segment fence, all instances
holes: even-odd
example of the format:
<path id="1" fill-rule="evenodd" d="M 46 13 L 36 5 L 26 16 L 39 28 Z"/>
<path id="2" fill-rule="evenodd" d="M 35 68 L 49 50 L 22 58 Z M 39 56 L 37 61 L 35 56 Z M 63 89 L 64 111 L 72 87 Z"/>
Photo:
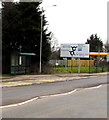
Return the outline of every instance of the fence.
<path id="1" fill-rule="evenodd" d="M 109 70 L 109 68 L 107 67 L 109 67 L 107 62 L 106 61 L 102 61 L 90 60 L 80 60 L 80 72 L 87 72 L 91 73 L 98 72 L 104 72 Z M 55 72 L 71 72 L 69 73 L 73 72 L 71 73 L 75 72 L 78 72 L 78 60 L 50 60 L 49 64 L 50 63 L 52 65 Z"/>
<path id="2" fill-rule="evenodd" d="M 89 66 L 94 66 L 94 60 L 80 60 L 80 66 L 88 67 Z M 68 60 L 68 66 L 74 66 L 72 67 L 77 66 L 78 66 L 78 60 Z"/>
<path id="3" fill-rule="evenodd" d="M 50 60 L 49 63 L 54 66 L 68 66 L 68 61 L 66 60 Z"/>

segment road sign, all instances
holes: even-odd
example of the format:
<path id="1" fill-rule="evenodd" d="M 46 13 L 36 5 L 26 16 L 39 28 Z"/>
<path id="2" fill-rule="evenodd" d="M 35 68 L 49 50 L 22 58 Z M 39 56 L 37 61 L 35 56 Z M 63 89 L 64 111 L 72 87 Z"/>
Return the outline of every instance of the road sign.
<path id="1" fill-rule="evenodd" d="M 107 55 L 107 62 L 109 62 L 109 55 Z"/>
<path id="2" fill-rule="evenodd" d="M 60 52 L 60 57 L 69 57 L 82 58 L 89 58 L 89 44 L 61 44 L 61 52 L 60 50 L 61 54 Z"/>

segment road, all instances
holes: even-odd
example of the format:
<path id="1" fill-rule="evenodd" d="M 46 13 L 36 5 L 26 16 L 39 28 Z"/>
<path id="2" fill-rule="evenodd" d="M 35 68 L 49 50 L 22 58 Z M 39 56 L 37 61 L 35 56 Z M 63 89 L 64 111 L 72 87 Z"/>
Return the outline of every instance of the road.
<path id="1" fill-rule="evenodd" d="M 77 88 L 81 88 L 91 86 L 107 83 L 107 76 L 102 76 L 98 77 L 95 77 L 84 79 L 75 80 L 73 79 L 69 81 L 57 82 L 50 83 L 46 83 L 35 85 L 26 86 L 14 87 L 7 87 L 9 88 L 4 87 L 2 90 L 2 101 L 3 99 L 2 105 L 6 105 L 16 103 L 22 102 L 29 99 L 39 96 L 54 94 L 60 93 L 64 93 L 70 91 L 71 91 Z"/>
<path id="2" fill-rule="evenodd" d="M 100 86 L 88 89 L 84 88 L 85 89 L 77 89 L 79 90 L 68 94 L 61 94 L 49 96 L 39 98 L 41 99 L 34 100 L 28 103 L 18 106 L 11 107 L 7 108 L 3 108 L 2 115 L 3 118 L 107 118 L 107 85 L 104 85 Z"/>

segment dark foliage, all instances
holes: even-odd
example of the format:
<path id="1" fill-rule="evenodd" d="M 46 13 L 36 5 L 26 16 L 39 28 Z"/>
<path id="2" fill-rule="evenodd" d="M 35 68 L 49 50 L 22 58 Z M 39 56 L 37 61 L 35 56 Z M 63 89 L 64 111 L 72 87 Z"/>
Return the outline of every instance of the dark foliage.
<path id="1" fill-rule="evenodd" d="M 88 38 L 86 44 L 90 44 L 90 52 L 102 52 L 103 50 L 103 43 L 100 38 L 101 37 L 98 37 L 96 33 L 95 35 L 92 34 L 89 39 Z"/>
<path id="2" fill-rule="evenodd" d="M 40 10 L 39 5 L 42 3 L 36 2 L 23 2 L 17 3 L 9 2 L 5 2 L 3 3 L 2 16 L 3 21 L 2 24 L 2 49 L 3 63 L 3 68 L 7 62 L 7 67 L 6 72 L 9 72 L 10 64 L 10 56 L 11 52 L 15 51 L 19 52 L 23 52 L 36 53 L 36 57 L 35 58 L 32 62 L 37 63 L 39 62 L 40 43 L 41 25 L 41 15 L 43 11 Z M 42 53 L 42 62 L 47 62 L 49 59 L 51 53 L 50 44 L 50 33 L 46 34 L 47 29 L 46 28 L 43 32 Z M 43 14 L 43 27 L 46 25 L 47 21 L 46 22 L 45 17 Z"/>

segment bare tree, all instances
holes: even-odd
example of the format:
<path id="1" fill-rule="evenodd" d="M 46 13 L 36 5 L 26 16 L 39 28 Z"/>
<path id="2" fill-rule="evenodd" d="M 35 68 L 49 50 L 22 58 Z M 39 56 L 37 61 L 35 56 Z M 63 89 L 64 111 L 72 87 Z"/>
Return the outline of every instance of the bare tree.
<path id="1" fill-rule="evenodd" d="M 58 41 L 54 34 L 52 32 L 51 35 L 51 49 L 52 51 L 56 51 L 59 50 L 59 46 Z"/>
<path id="2" fill-rule="evenodd" d="M 108 39 L 104 45 L 105 52 L 109 52 L 109 41 Z"/>

